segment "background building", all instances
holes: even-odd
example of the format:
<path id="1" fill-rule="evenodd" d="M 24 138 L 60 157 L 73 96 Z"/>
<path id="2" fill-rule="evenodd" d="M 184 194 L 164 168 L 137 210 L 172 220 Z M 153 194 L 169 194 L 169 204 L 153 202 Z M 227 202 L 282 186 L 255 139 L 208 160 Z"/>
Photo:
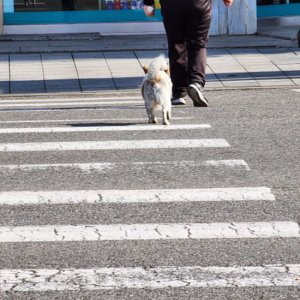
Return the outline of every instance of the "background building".
<path id="1" fill-rule="evenodd" d="M 99 32 L 102 34 L 114 34 L 159 33 L 163 32 L 163 28 L 159 11 L 159 0 L 155 1 L 158 9 L 157 17 L 151 18 L 147 18 L 143 12 L 143 4 L 142 0 L 0 0 L 0 29 L 2 34 L 54 33 Z M 214 0 L 214 4 L 213 19 L 211 31 L 211 35 L 226 34 L 252 34 L 256 32 L 257 21 L 257 17 L 264 17 L 294 15 L 300 15 L 300 0 L 236 0 L 233 8 L 227 9 L 223 4 L 223 0 Z"/>

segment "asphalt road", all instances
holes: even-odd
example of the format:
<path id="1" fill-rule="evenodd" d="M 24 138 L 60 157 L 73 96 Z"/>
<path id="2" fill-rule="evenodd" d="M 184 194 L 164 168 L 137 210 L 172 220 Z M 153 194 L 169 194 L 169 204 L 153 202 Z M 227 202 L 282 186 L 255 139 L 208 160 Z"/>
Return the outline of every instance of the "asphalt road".
<path id="1" fill-rule="evenodd" d="M 210 103 L 209 108 L 194 108 L 190 101 L 185 107 L 173 107 L 171 125 L 163 129 L 145 130 L 137 126 L 148 127 L 145 110 L 138 93 L 55 95 L 0 97 L 0 299 L 225 299 L 300 299 L 300 234 L 299 141 L 300 90 L 284 89 L 214 90 L 207 93 Z M 244 196 L 233 199 L 213 198 L 212 192 L 219 188 L 224 191 L 249 188 L 267 188 L 275 199 L 248 199 Z M 141 226 L 149 224 L 169 224 L 172 230 L 164 232 L 158 227 L 142 231 Z M 83 224 L 87 227 L 96 226 L 97 240 L 85 231 L 73 232 Z M 118 200 L 105 199 L 101 192 L 118 191 Z M 175 193 L 167 200 L 155 194 L 156 189 Z M 89 194 L 76 198 L 82 191 L 96 191 L 100 199 L 88 198 Z M 178 237 L 177 224 L 187 225 L 188 234 Z M 207 224 L 202 235 L 194 228 L 192 224 Z M 179 125 L 207 124 L 207 128 L 184 128 Z M 132 194 L 138 190 L 144 196 L 133 196 L 130 202 L 125 194 L 128 190 Z M 184 191 L 196 191 L 190 198 L 180 194 Z M 76 275 L 65 276 L 65 270 L 77 270 Z M 45 192 L 65 192 L 64 197 L 55 193 L 52 198 Z M 178 268 L 171 275 L 165 271 L 166 267 Z M 256 275 L 253 267 L 262 268 L 262 275 Z M 207 194 L 202 200 L 196 199 L 203 190 Z M 209 147 L 200 144 L 205 140 L 214 143 Z M 106 274 L 94 279 L 99 269 Z M 272 269 L 273 265 L 284 270 L 277 273 Z M 147 199 L 148 191 L 154 191 L 154 197 Z M 242 230 L 241 224 L 247 224 L 247 231 Z M 134 273 L 139 268 L 147 274 Z M 138 227 L 126 230 L 127 224 Z M 146 148 L 147 140 L 154 144 Z M 63 132 L 66 128 L 74 128 L 69 132 Z M 176 131 L 171 128 L 176 125 L 180 126 Z M 191 267 L 189 272 L 180 268 Z M 8 132 L 12 128 L 19 128 L 14 132 Z M 33 132 L 23 132 L 30 127 Z M 48 273 L 55 269 L 56 275 Z M 113 224 L 118 227 L 114 233 Z M 94 276 L 88 276 L 90 269 Z M 152 237 L 155 230 L 158 236 Z M 213 144 L 219 140 L 221 145 Z M 196 141 L 197 145 L 189 146 Z"/>

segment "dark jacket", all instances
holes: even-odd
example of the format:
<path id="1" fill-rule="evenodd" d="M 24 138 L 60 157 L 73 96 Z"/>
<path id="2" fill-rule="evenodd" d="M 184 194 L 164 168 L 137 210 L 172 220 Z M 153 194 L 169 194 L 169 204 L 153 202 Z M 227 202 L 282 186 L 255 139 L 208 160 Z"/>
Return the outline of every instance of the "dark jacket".
<path id="1" fill-rule="evenodd" d="M 154 0 L 144 0 L 144 4 L 148 6 L 150 5 L 154 5 Z"/>

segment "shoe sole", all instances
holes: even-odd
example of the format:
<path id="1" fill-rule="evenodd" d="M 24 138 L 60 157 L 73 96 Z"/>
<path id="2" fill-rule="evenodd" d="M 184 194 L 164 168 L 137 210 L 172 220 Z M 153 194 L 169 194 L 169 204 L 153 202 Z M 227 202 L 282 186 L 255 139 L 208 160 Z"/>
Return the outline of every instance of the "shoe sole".
<path id="1" fill-rule="evenodd" d="M 187 88 L 187 91 L 189 96 L 192 100 L 195 107 L 208 107 L 208 103 L 207 101 L 201 92 L 199 92 L 198 88 L 192 84 Z"/>
<path id="2" fill-rule="evenodd" d="M 180 102 L 173 102 L 172 100 L 171 104 L 174 106 L 186 105 L 186 102 L 185 101 L 183 102 L 184 101 Z"/>

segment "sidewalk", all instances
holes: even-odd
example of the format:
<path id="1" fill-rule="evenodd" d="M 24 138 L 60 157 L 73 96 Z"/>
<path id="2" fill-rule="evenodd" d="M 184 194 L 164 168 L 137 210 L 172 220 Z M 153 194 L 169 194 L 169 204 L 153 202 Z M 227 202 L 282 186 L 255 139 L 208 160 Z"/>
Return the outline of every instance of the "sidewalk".
<path id="1" fill-rule="evenodd" d="M 148 64 L 151 59 L 161 53 L 167 54 L 167 47 L 165 35 L 131 36 L 102 36 L 96 34 L 48 35 L 24 36 L 0 36 L 0 94 L 34 93 L 83 92 L 120 91 L 138 89 L 141 83 L 143 75 L 142 65 Z M 207 75 L 207 89 L 263 87 L 293 87 L 300 86 L 300 50 L 297 46 L 296 39 L 288 39 L 283 36 L 271 37 L 272 32 L 267 36 L 219 36 L 210 38 L 208 53 L 209 53 Z"/>

